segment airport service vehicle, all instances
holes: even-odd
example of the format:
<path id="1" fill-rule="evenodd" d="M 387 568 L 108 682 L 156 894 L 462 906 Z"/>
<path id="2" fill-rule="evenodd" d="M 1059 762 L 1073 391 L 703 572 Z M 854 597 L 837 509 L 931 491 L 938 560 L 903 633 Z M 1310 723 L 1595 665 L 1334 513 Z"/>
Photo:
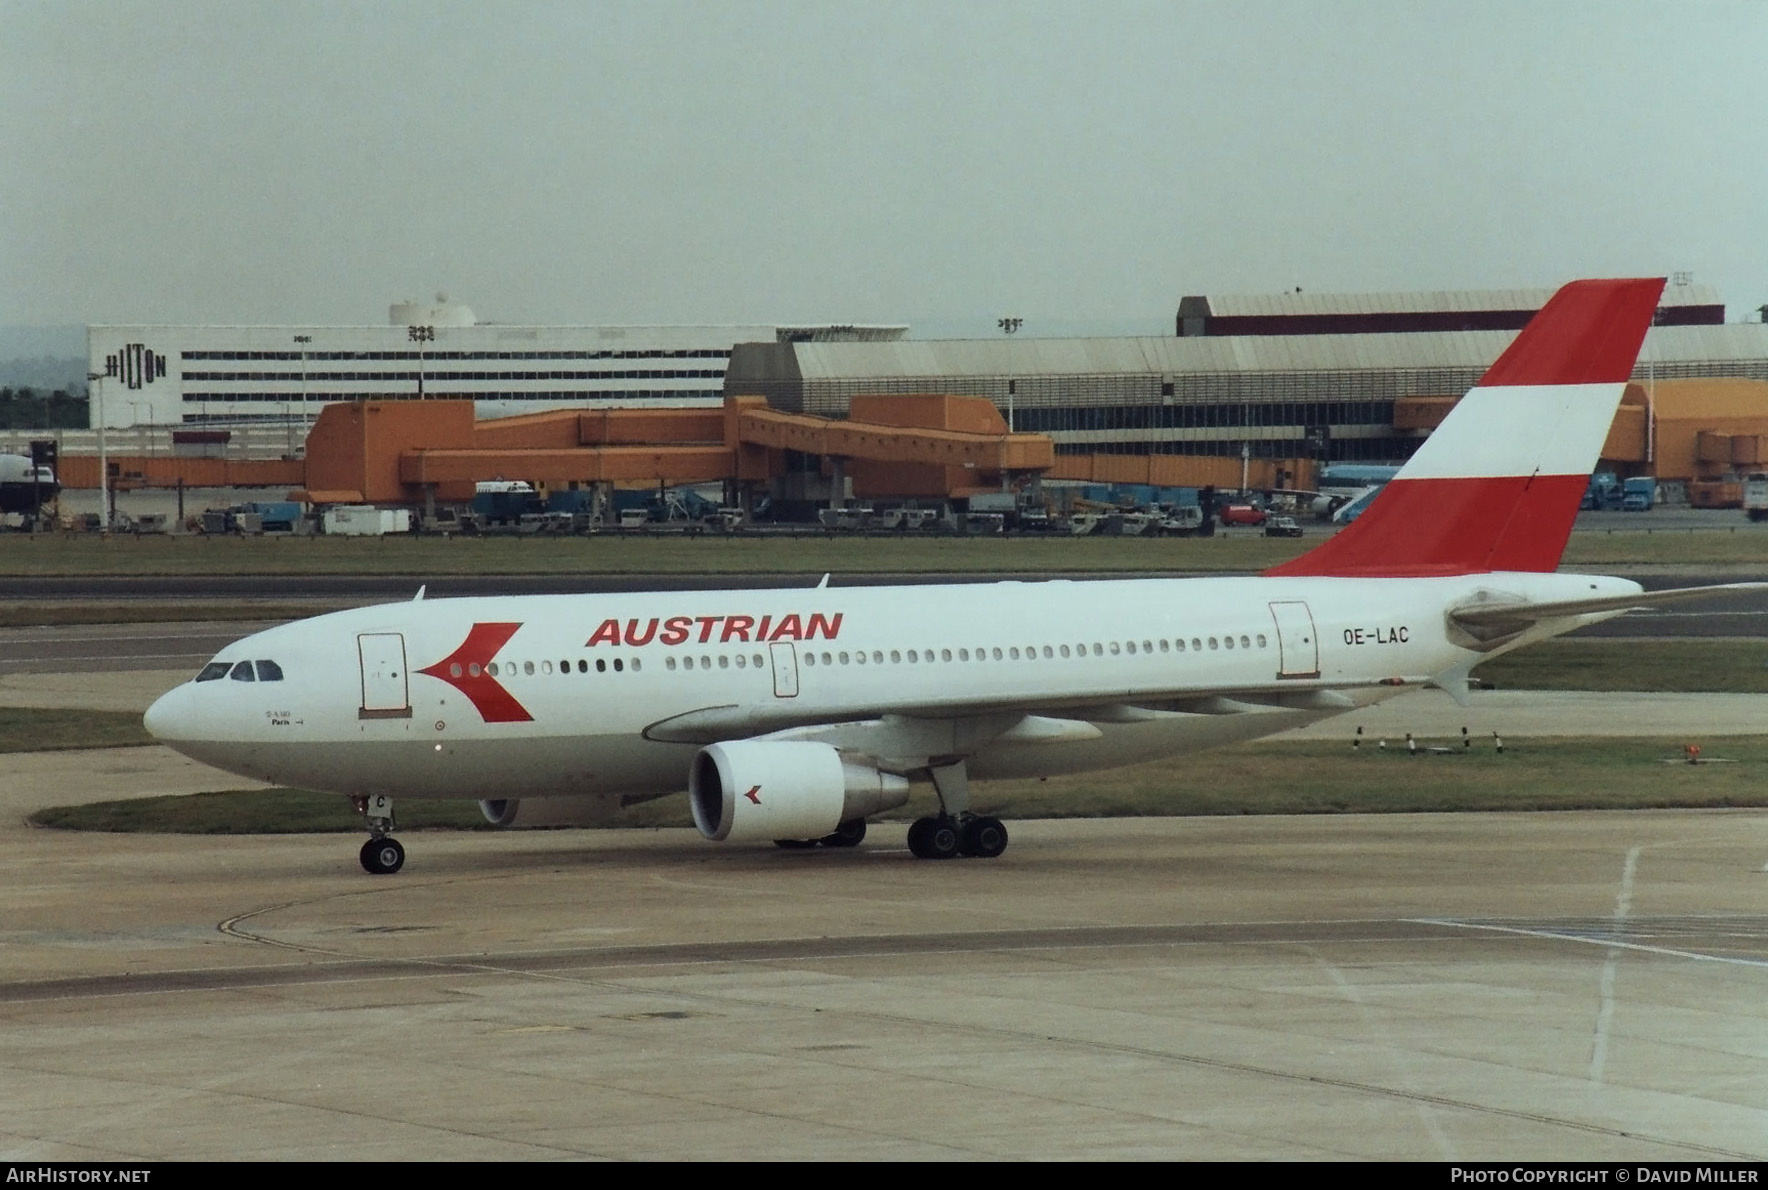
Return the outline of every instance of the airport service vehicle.
<path id="1" fill-rule="evenodd" d="M 710 841 L 852 846 L 865 836 L 868 818 L 907 803 L 913 782 L 931 783 L 938 807 L 908 827 L 908 848 L 918 858 L 997 857 L 1008 847 L 1007 826 L 972 806 L 973 778 L 1066 776 L 1269 735 L 1431 685 L 1463 700 L 1476 663 L 1640 605 L 1763 583 L 1645 594 L 1630 580 L 1555 572 L 1586 485 L 1663 286 L 1655 279 L 1572 282 L 1548 303 L 1356 521 L 1317 547 L 1258 576 L 878 587 L 718 590 L 414 600 L 323 615 L 241 639 L 149 708 L 144 722 L 155 737 L 196 760 L 275 784 L 335 791 L 363 807 L 370 834 L 359 859 L 371 874 L 398 871 L 406 854 L 392 833 L 399 798 L 476 798 L 491 821 L 510 822 L 525 798 L 566 796 L 621 804 L 686 792 L 698 830 Z"/>
<path id="2" fill-rule="evenodd" d="M 1746 475 L 1742 487 L 1742 506 L 1751 521 L 1758 521 L 1768 519 L 1768 472 L 1751 472 Z"/>
<path id="3" fill-rule="evenodd" d="M 1287 516 L 1276 516 L 1266 520 L 1263 530 L 1263 534 L 1268 537 L 1275 537 L 1298 538 L 1303 536 L 1303 530 L 1293 517 Z"/>
<path id="4" fill-rule="evenodd" d="M 1657 490 L 1655 478 L 1648 476 L 1629 478 L 1623 482 L 1622 489 L 1621 510 L 1626 511 L 1650 511 L 1656 504 Z"/>
<path id="5" fill-rule="evenodd" d="M 1235 503 L 1226 505 L 1220 510 L 1219 517 L 1220 523 L 1225 526 L 1240 525 L 1257 526 L 1265 523 L 1266 515 L 1264 510 L 1252 504 Z"/>

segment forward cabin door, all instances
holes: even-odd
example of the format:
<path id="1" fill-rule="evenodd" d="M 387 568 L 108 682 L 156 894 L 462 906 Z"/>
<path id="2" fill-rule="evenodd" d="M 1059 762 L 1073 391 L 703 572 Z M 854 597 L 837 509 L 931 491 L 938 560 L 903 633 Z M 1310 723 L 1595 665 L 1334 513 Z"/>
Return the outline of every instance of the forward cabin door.
<path id="1" fill-rule="evenodd" d="M 412 711 L 409 703 L 404 641 L 402 633 L 370 633 L 357 635 L 361 670 L 362 699 L 359 719 L 392 718 L 410 718 Z"/>
<path id="2" fill-rule="evenodd" d="M 1311 679 L 1320 677 L 1319 652 L 1316 629 L 1308 606 L 1304 601 L 1279 601 L 1269 603 L 1279 645 L 1279 679 Z"/>
<path id="3" fill-rule="evenodd" d="M 794 643 L 787 641 L 770 643 L 775 695 L 779 698 L 795 698 L 798 694 L 798 670 Z"/>

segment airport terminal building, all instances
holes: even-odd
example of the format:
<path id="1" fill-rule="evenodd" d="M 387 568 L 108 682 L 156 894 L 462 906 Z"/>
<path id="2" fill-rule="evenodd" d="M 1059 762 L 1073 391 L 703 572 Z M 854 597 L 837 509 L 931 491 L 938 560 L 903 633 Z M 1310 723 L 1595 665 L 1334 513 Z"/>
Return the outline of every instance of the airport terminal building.
<path id="1" fill-rule="evenodd" d="M 1060 454 L 1195 455 L 1331 461 L 1396 461 L 1409 457 L 1427 430 L 1408 411 L 1458 397 L 1476 381 L 1552 293 L 1551 289 L 1428 293 L 1183 298 L 1172 337 L 936 341 L 749 343 L 735 349 L 726 378 L 727 392 L 764 395 L 778 409 L 842 417 L 855 394 L 946 393 L 989 397 L 1017 430 L 1050 433 Z M 1768 380 L 1768 324 L 1724 324 L 1724 307 L 1711 287 L 1680 285 L 1668 287 L 1635 371 L 1638 380 L 1726 376 Z"/>
<path id="2" fill-rule="evenodd" d="M 482 418 L 566 408 L 716 406 L 722 402 L 726 367 L 735 344 L 754 341 L 890 340 L 903 337 L 906 326 L 809 325 L 638 326 L 522 326 L 478 323 L 469 308 L 442 302 L 394 304 L 385 326 L 93 326 L 88 329 L 89 371 L 104 378 L 92 385 L 92 425 L 105 427 L 309 423 L 326 403 L 364 399 L 472 398 Z"/>

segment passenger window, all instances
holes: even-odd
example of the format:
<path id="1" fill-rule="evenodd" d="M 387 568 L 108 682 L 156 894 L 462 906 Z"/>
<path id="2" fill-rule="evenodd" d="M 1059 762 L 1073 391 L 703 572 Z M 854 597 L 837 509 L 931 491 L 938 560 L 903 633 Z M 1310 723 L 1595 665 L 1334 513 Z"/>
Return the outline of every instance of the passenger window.
<path id="1" fill-rule="evenodd" d="M 1114 641 L 1109 643 L 1109 650 L 1112 655 L 1118 655 L 1120 652 L 1120 644 Z"/>
<path id="2" fill-rule="evenodd" d="M 884 660 L 884 655 L 882 651 L 874 650 L 872 654 L 872 659 L 874 664 L 883 664 Z"/>
<path id="3" fill-rule="evenodd" d="M 541 667 L 544 674 L 550 675 L 553 671 L 553 666 L 551 660 L 543 660 Z M 475 670 L 478 667 L 474 666 Z"/>
<path id="4" fill-rule="evenodd" d="M 918 663 L 918 651 L 912 649 L 907 651 L 907 660 L 910 664 L 914 664 Z"/>
<path id="5" fill-rule="evenodd" d="M 577 663 L 577 669 L 580 674 L 587 673 L 588 669 L 587 660 L 579 659 Z"/>
<path id="6" fill-rule="evenodd" d="M 762 654 L 755 654 L 752 658 L 752 665 L 757 668 L 761 668 L 764 664 L 764 660 Z"/>
<path id="7" fill-rule="evenodd" d="M 1126 650 L 1128 654 L 1133 655 L 1137 652 L 1137 647 L 1135 641 L 1126 642 Z"/>
<path id="8" fill-rule="evenodd" d="M 666 658 L 666 669 L 673 672 L 677 667 L 677 660 L 672 656 Z"/>
<path id="9" fill-rule="evenodd" d="M 945 662 L 950 662 L 952 659 L 952 653 L 950 649 L 942 649 L 940 652 L 941 660 Z"/>
<path id="10" fill-rule="evenodd" d="M 230 677 L 234 680 L 250 682 L 255 680 L 252 661 L 242 661 L 233 666 Z"/>
<path id="11" fill-rule="evenodd" d="M 1265 635 L 1261 633 L 1257 637 L 1257 644 L 1260 649 L 1266 648 L 1268 643 Z"/>
<path id="12" fill-rule="evenodd" d="M 747 664 L 747 656 L 739 654 L 735 656 L 735 663 L 738 668 L 745 668 Z M 811 663 L 814 664 L 814 654 L 811 655 Z"/>
<path id="13" fill-rule="evenodd" d="M 1233 636 L 1224 637 L 1224 646 L 1228 649 L 1232 650 L 1235 646 L 1235 641 Z"/>
<path id="14" fill-rule="evenodd" d="M 196 677 L 194 681 L 203 682 L 217 680 L 226 676 L 232 667 L 232 663 L 216 661 L 210 663 L 203 668 Z"/>
<path id="15" fill-rule="evenodd" d="M 720 655 L 718 662 L 720 669 L 729 668 L 729 655 Z"/>
<path id="16" fill-rule="evenodd" d="M 596 662 L 596 668 L 597 672 L 606 672 L 607 664 L 606 659 L 598 659 Z M 687 659 L 687 667 L 691 669 L 691 659 Z"/>
<path id="17" fill-rule="evenodd" d="M 531 676 L 535 671 L 534 663 L 531 661 L 525 661 L 523 664 L 523 670 L 524 674 Z"/>
<path id="18" fill-rule="evenodd" d="M 1064 658 L 1069 658 L 1071 654 L 1070 646 L 1065 644 L 1060 647 L 1060 655 Z"/>
<path id="19" fill-rule="evenodd" d="M 1244 635 L 1240 637 L 1240 645 L 1243 650 L 1250 647 L 1249 638 Z"/>
<path id="20" fill-rule="evenodd" d="M 616 658 L 613 663 L 614 671 L 619 672 L 623 670 L 623 663 L 622 659 Z"/>

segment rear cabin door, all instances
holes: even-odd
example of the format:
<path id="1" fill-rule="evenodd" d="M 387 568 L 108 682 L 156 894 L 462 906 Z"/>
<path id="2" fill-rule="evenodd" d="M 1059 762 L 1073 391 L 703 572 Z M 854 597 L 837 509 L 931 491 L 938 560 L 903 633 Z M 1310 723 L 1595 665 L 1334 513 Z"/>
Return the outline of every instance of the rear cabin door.
<path id="1" fill-rule="evenodd" d="M 775 695 L 779 698 L 794 698 L 799 694 L 798 673 L 795 644 L 789 641 L 770 643 Z"/>
<path id="2" fill-rule="evenodd" d="M 361 671 L 362 700 L 359 712 L 359 719 L 390 718 L 409 718 L 412 713 L 408 695 L 408 676 L 406 670 L 404 641 L 401 633 L 358 634 L 358 642 Z"/>
<path id="3" fill-rule="evenodd" d="M 1268 604 L 1275 624 L 1280 654 L 1278 679 L 1312 679 L 1320 676 L 1317 635 L 1308 605 L 1301 601 L 1281 601 Z"/>

